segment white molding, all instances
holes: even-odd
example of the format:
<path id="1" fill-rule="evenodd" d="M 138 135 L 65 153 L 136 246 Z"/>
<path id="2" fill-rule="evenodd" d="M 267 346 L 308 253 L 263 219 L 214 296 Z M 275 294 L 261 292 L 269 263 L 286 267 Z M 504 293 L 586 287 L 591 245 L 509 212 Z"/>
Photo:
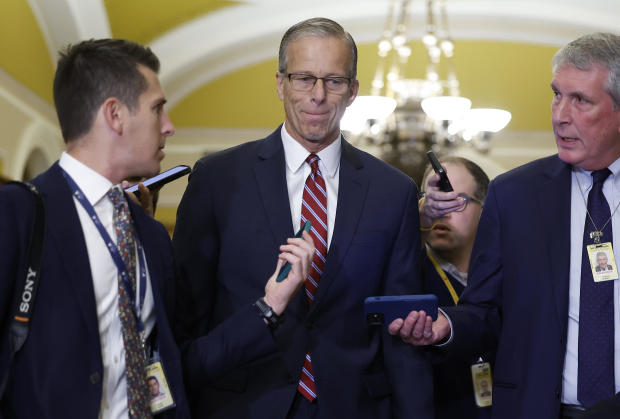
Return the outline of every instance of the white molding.
<path id="1" fill-rule="evenodd" d="M 37 150 L 41 151 L 47 163 L 48 167 L 59 158 L 63 148 L 58 141 L 59 137 L 58 133 L 50 129 L 49 125 L 36 122 L 32 122 L 25 130 L 24 134 L 18 143 L 18 148 L 14 156 L 14 160 L 11 171 L 8 174 L 11 178 L 20 180 L 29 158 L 33 152 Z"/>
<path id="2" fill-rule="evenodd" d="M 41 98 L 29 89 L 20 83 L 0 68 L 0 97 L 6 100 L 21 112 L 34 119 L 38 119 L 47 124 L 53 127 L 57 127 L 56 113 L 52 105 Z"/>
<path id="3" fill-rule="evenodd" d="M 58 126 L 54 108 L 48 103 L 11 77 L 5 71 L 0 70 L 0 97 L 4 106 L 9 107 L 5 114 L 16 114 L 24 117 L 5 122 L 13 125 L 14 131 L 22 134 L 16 138 L 0 137 L 0 147 L 3 151 L 3 170 L 7 177 L 20 180 L 29 157 L 34 150 L 39 149 L 50 164 L 58 158 L 64 147 Z"/>
<path id="4" fill-rule="evenodd" d="M 91 38 L 109 38 L 111 34 L 106 10 L 103 0 L 27 0 L 42 32 L 53 67 L 55 68 L 58 57 L 58 52 L 67 45 Z"/>

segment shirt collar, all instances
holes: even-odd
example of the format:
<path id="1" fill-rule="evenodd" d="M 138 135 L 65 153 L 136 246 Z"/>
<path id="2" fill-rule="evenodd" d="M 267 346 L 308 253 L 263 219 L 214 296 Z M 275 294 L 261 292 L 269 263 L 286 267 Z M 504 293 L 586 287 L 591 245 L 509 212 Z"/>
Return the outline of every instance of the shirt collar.
<path id="1" fill-rule="evenodd" d="M 310 153 L 297 141 L 288 133 L 284 123 L 281 129 L 281 134 L 285 156 L 287 166 L 292 173 L 295 173 L 301 169 L 306 159 Z M 342 138 L 340 135 L 333 143 L 317 153 L 320 159 L 321 173 L 326 177 L 332 178 L 336 175 L 340 161 L 342 146 Z"/>
<path id="2" fill-rule="evenodd" d="M 452 264 L 444 260 L 439 256 L 437 254 L 427 243 L 426 248 L 430 253 L 442 269 L 447 273 L 451 275 L 457 280 L 464 286 L 468 285 L 467 284 L 468 272 L 461 272 Z"/>
<path id="3" fill-rule="evenodd" d="M 593 180 L 591 175 L 592 171 L 585 170 L 577 166 L 573 166 L 573 171 L 578 182 L 579 189 L 584 193 L 588 193 L 592 186 Z M 614 185 L 618 185 L 620 188 L 620 157 L 607 167 L 611 172 L 613 177 L 612 181 Z"/>
<path id="4" fill-rule="evenodd" d="M 59 159 L 59 166 L 68 173 L 82 191 L 89 202 L 94 206 L 101 200 L 114 185 L 106 178 L 64 151 Z"/>
<path id="5" fill-rule="evenodd" d="M 616 178 L 620 175 L 620 158 L 619 158 L 616 160 L 608 167 L 609 169 L 612 173 L 615 179 Z"/>

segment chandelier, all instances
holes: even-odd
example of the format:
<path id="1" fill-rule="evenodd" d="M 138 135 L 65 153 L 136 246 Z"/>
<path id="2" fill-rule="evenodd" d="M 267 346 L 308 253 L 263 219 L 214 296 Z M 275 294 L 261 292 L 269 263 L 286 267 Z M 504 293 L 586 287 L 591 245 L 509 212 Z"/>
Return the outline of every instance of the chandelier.
<path id="1" fill-rule="evenodd" d="M 411 0 L 391 0 L 387 18 L 378 47 L 378 61 L 369 96 L 358 96 L 345 113 L 341 122 L 341 127 L 352 141 L 361 146 L 378 147 L 381 157 L 407 173 L 419 182 L 426 163 L 425 152 L 431 149 L 441 156 L 460 144 L 469 144 L 482 153 L 488 151 L 492 134 L 504 128 L 512 118 L 510 112 L 499 109 L 472 108 L 471 100 L 460 95 L 459 84 L 453 61 L 454 45 L 449 32 L 445 0 L 426 0 L 425 30 L 422 39 L 426 57 L 426 70 L 424 79 L 406 78 L 405 69 L 412 55 L 411 41 L 408 36 Z"/>

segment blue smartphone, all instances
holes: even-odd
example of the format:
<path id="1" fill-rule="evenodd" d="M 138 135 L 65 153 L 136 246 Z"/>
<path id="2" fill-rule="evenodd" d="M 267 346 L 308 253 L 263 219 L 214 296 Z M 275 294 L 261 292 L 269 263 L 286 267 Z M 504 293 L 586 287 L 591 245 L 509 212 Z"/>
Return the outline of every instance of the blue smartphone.
<path id="1" fill-rule="evenodd" d="M 159 188 L 167 183 L 172 181 L 191 172 L 191 167 L 184 165 L 180 165 L 165 171 L 142 182 L 149 190 L 153 190 Z M 139 194 L 138 187 L 138 183 L 125 189 L 126 191 L 131 192 L 135 194 Z"/>
<path id="2" fill-rule="evenodd" d="M 276 279 L 276 282 L 282 282 L 288 275 L 291 269 L 291 267 L 290 263 L 286 262 L 282 267 L 279 274 Z M 296 233 L 294 237 L 299 239 L 302 235 L 303 231 L 309 232 L 312 224 L 311 221 L 306 221 L 306 222 L 302 228 Z"/>
<path id="3" fill-rule="evenodd" d="M 432 294 L 422 294 L 418 295 L 386 296 L 374 296 L 365 298 L 365 312 L 366 320 L 368 325 L 375 325 L 388 324 L 398 318 L 406 318 L 411 311 L 424 311 L 435 320 L 437 319 L 438 309 L 438 297 Z"/>

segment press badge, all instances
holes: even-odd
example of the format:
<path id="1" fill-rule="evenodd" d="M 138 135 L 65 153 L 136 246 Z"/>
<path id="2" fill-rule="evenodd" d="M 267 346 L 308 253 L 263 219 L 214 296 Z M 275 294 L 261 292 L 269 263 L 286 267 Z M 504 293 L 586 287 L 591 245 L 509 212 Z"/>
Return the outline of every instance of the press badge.
<path id="1" fill-rule="evenodd" d="M 488 362 L 482 362 L 481 357 L 478 362 L 471 365 L 472 378 L 473 382 L 476 405 L 479 407 L 487 407 L 492 405 L 492 386 L 491 367 Z"/>
<path id="2" fill-rule="evenodd" d="M 613 251 L 612 245 L 610 242 L 587 245 L 587 250 L 593 277 L 595 282 L 599 282 L 618 279 L 618 273 Z"/>
<path id="3" fill-rule="evenodd" d="M 161 361 L 153 361 L 146 367 L 147 377 L 147 381 L 150 399 L 150 409 L 153 414 L 157 414 L 176 406 L 165 375 Z"/>

